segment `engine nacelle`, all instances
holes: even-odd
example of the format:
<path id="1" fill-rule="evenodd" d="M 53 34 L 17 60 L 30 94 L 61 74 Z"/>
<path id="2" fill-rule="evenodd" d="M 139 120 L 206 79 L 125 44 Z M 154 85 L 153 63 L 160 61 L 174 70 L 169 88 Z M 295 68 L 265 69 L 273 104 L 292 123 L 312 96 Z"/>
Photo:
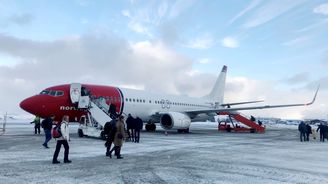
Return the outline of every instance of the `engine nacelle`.
<path id="1" fill-rule="evenodd" d="M 183 129 L 187 129 L 189 128 L 191 123 L 191 119 L 185 114 L 177 112 L 167 112 L 169 113 L 162 114 L 160 120 L 160 124 L 162 128 L 166 130 L 170 130 L 174 129 L 176 130 Z"/>

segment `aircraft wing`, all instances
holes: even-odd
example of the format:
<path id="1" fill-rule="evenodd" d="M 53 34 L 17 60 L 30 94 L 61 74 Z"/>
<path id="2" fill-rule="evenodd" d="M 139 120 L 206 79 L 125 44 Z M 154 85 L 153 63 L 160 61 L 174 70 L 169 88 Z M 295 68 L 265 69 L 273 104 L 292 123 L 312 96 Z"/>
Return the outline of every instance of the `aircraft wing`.
<path id="1" fill-rule="evenodd" d="M 217 112 L 215 113 L 222 112 L 227 112 L 245 110 L 259 109 L 276 108 L 290 107 L 299 106 L 307 106 L 313 104 L 316 98 L 319 88 L 320 87 L 318 87 L 313 98 L 311 102 L 307 103 L 291 104 L 272 105 L 257 106 L 245 107 L 227 108 L 206 109 L 198 110 L 185 111 L 185 113 L 197 114 L 204 113 L 212 113 Z"/>
<path id="2" fill-rule="evenodd" d="M 239 105 L 252 103 L 256 103 L 263 102 L 263 100 L 258 100 L 260 101 L 253 101 L 241 102 L 231 103 L 221 104 L 221 106 L 226 106 Z"/>

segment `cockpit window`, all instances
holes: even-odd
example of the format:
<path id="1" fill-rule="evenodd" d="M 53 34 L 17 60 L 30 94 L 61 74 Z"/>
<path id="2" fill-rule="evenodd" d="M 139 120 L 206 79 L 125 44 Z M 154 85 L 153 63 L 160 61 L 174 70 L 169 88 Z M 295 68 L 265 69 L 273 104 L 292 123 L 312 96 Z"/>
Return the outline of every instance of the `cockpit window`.
<path id="1" fill-rule="evenodd" d="M 63 96 L 64 92 L 62 91 L 56 91 L 56 96 Z"/>
<path id="2" fill-rule="evenodd" d="M 44 91 L 40 92 L 41 95 L 45 95 L 56 96 L 63 96 L 64 94 L 64 92 L 63 91 L 49 90 L 42 90 Z"/>
<path id="3" fill-rule="evenodd" d="M 47 90 L 43 90 L 43 91 L 39 93 L 41 94 L 49 94 L 49 91 Z"/>
<path id="4" fill-rule="evenodd" d="M 50 91 L 49 95 L 51 96 L 55 96 L 56 95 L 56 91 Z"/>

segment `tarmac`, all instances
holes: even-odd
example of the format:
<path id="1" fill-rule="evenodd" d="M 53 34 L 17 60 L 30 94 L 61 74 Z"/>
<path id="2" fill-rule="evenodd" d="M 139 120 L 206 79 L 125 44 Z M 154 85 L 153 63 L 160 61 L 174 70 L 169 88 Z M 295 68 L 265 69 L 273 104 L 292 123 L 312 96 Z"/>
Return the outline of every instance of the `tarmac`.
<path id="1" fill-rule="evenodd" d="M 104 140 L 92 138 L 79 138 L 77 134 L 77 125 L 70 125 L 71 135 L 69 159 L 73 162 L 69 164 L 62 163 L 55 165 L 51 163 L 56 141 L 50 140 L 50 149 L 46 149 L 41 146 L 44 140 L 43 132 L 39 135 L 34 135 L 33 125 L 26 122 L 8 122 L 7 127 L 7 132 L 0 137 L 0 182 L 5 184 L 28 183 L 102 183 L 125 183 L 129 184 L 148 183 L 186 183 L 190 184 L 209 183 L 262 183 L 328 183 L 328 172 L 327 155 L 328 142 L 323 143 L 312 139 L 308 142 L 300 142 L 297 128 L 270 128 L 263 134 L 217 132 L 217 123 L 196 123 L 192 125 L 188 134 L 169 131 L 167 136 L 162 129 L 155 132 L 141 132 L 140 143 L 127 142 L 123 145 L 122 152 L 124 159 L 109 158 L 105 156 Z M 59 160 L 63 163 L 63 147 L 59 155 Z"/>

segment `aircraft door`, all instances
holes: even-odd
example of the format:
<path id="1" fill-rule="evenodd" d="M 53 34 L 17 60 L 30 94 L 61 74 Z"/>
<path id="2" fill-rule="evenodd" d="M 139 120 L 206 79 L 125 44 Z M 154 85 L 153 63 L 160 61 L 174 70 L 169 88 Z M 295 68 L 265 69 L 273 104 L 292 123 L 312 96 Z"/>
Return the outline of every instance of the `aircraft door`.
<path id="1" fill-rule="evenodd" d="M 72 83 L 70 86 L 70 98 L 73 104 L 74 103 L 78 103 L 80 99 L 81 93 L 81 84 L 79 83 Z"/>

